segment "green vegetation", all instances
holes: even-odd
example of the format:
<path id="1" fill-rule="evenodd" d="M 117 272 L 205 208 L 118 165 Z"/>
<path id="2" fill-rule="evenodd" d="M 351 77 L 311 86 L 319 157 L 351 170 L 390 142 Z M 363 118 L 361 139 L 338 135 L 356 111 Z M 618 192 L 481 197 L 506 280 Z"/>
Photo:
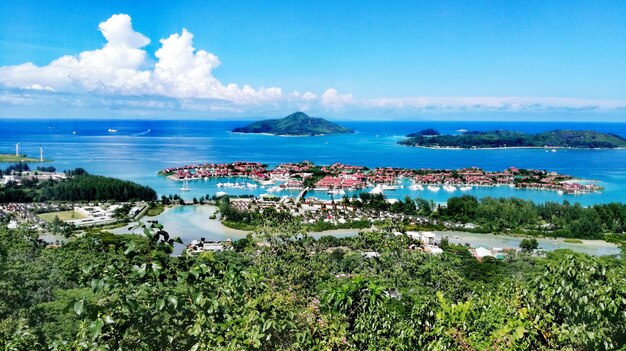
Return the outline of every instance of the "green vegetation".
<path id="1" fill-rule="evenodd" d="M 22 154 L 18 156 L 14 154 L 0 154 L 0 162 L 51 162 L 51 160 L 43 159 L 45 160 L 41 161 L 37 158 L 27 157 L 27 155 L 23 154 Z"/>
<path id="2" fill-rule="evenodd" d="M 436 256 L 408 249 L 412 243 L 407 236 L 394 236 L 388 231 L 365 233 L 349 238 L 322 237 L 319 241 L 302 235 L 299 226 L 277 218 L 253 236 L 235 242 L 232 251 L 178 257 L 170 256 L 175 241 L 158 225 L 146 228 L 146 236 L 115 236 L 93 230 L 57 249 L 46 248 L 31 232 L 0 229 L 0 349 L 11 350 L 319 350 L 616 350 L 626 344 L 626 263 L 623 258 L 607 257 L 596 258 L 563 250 L 540 257 L 514 253 L 503 260 L 487 258 L 477 262 L 463 246 L 444 245 L 444 254 Z M 364 251 L 377 251 L 379 257 L 365 258 Z"/>
<path id="3" fill-rule="evenodd" d="M 583 241 L 579 239 L 568 238 L 563 240 L 563 241 L 567 243 L 582 244 L 583 242 Z"/>
<path id="4" fill-rule="evenodd" d="M 531 252 L 534 250 L 538 249 L 539 245 L 537 240 L 534 238 L 529 238 L 531 239 L 523 238 L 519 245 L 523 252 Z"/>
<path id="5" fill-rule="evenodd" d="M 439 206 L 425 199 L 406 197 L 393 203 L 387 202 L 385 196 L 380 194 L 361 193 L 351 198 L 344 196 L 340 202 L 322 210 L 332 212 L 344 206 L 350 206 L 360 209 L 383 211 L 425 218 L 427 220 L 418 225 L 407 218 L 399 224 L 406 230 L 446 230 L 442 222 L 471 223 L 477 226 L 470 231 L 482 233 L 502 233 L 538 236 L 586 239 L 605 239 L 617 243 L 626 242 L 626 205 L 620 203 L 598 204 L 588 207 L 582 207 L 579 203 L 571 204 L 567 201 L 560 203 L 548 202 L 536 205 L 533 201 L 514 198 L 494 198 L 488 197 L 480 199 L 470 195 L 448 198 L 446 206 Z M 232 228 L 251 231 L 256 229 L 270 218 L 279 214 L 292 221 L 296 221 L 295 217 L 280 208 L 262 212 L 247 210 L 239 210 L 231 207 L 229 197 L 221 197 L 217 202 L 225 225 Z M 367 221 L 349 221 L 344 224 L 321 223 L 304 224 L 304 228 L 315 232 L 333 229 L 368 228 L 375 224 Z"/>
<path id="6" fill-rule="evenodd" d="M 319 135 L 334 134 L 355 133 L 352 129 L 345 128 L 321 118 L 313 118 L 302 112 L 297 112 L 281 119 L 272 119 L 255 122 L 247 126 L 233 129 L 233 132 L 242 133 L 265 133 L 277 135 L 307 135 L 312 136 Z"/>
<path id="7" fill-rule="evenodd" d="M 39 217 L 49 223 L 53 223 L 57 217 L 61 221 L 65 221 L 84 218 L 86 217 L 82 214 L 73 210 L 69 210 L 67 211 L 55 212 L 38 214 L 38 218 Z"/>
<path id="8" fill-rule="evenodd" d="M 622 238 L 626 232 L 626 205 L 618 203 L 598 204 L 588 207 L 583 207 L 577 203 L 572 205 L 567 200 L 560 204 L 551 202 L 536 204 L 530 201 L 513 198 L 483 198 L 479 200 L 472 196 L 466 195 L 448 199 L 447 207 L 439 209 L 438 213 L 441 218 L 464 223 L 470 222 L 480 225 L 487 232 L 496 232 L 521 231 L 527 234 L 535 234 L 554 237 L 564 237 L 584 239 L 601 239 L 612 232 Z"/>
<path id="9" fill-rule="evenodd" d="M 160 203 L 156 204 L 154 204 L 154 205 L 150 207 L 146 213 L 146 216 L 152 217 L 157 216 L 162 213 L 165 209 L 164 205 Z"/>
<path id="10" fill-rule="evenodd" d="M 149 187 L 126 181 L 113 178 L 88 174 L 84 169 L 77 169 L 66 172 L 68 179 L 60 181 L 44 180 L 22 180 L 20 184 L 13 182 L 8 182 L 4 187 L 0 187 L 0 203 L 13 202 L 76 201 L 114 201 L 123 202 L 135 200 L 151 201 L 156 200 L 156 192 Z"/>
<path id="11" fill-rule="evenodd" d="M 626 147 L 626 139 L 611 133 L 603 133 L 595 131 L 559 130 L 533 134 L 503 130 L 483 132 L 469 132 L 458 135 L 441 135 L 416 133 L 407 135 L 408 138 L 398 143 L 411 146 L 434 147 L 469 148 L 491 148 L 514 147 L 561 147 L 584 148 L 615 148 Z"/>

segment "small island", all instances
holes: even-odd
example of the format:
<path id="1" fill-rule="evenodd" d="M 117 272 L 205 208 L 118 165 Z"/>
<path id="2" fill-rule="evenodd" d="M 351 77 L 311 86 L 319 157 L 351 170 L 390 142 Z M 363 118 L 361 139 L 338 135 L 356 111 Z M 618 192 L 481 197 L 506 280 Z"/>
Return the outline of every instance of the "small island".
<path id="1" fill-rule="evenodd" d="M 233 129 L 232 132 L 237 133 L 246 133 L 267 134 L 287 136 L 316 136 L 332 134 L 341 134 L 354 133 L 354 130 L 340 126 L 324 119 L 311 117 L 303 112 L 297 112 L 280 119 L 271 119 L 255 122 L 246 126 Z"/>
<path id="2" fill-rule="evenodd" d="M 501 130 L 481 132 L 477 131 L 472 131 L 457 135 L 443 135 L 432 129 L 406 135 L 407 139 L 400 141 L 399 144 L 418 147 L 441 148 L 475 149 L 494 148 L 570 148 L 593 149 L 613 149 L 626 147 L 626 139 L 615 134 L 586 130 L 558 130 L 532 134 L 515 131 Z"/>
<path id="3" fill-rule="evenodd" d="M 0 162 L 12 162 L 10 163 L 17 162 L 52 162 L 49 160 L 45 159 L 41 160 L 36 158 L 28 157 L 24 154 L 17 155 L 13 154 L 2 154 L 4 153 L 0 154 Z"/>

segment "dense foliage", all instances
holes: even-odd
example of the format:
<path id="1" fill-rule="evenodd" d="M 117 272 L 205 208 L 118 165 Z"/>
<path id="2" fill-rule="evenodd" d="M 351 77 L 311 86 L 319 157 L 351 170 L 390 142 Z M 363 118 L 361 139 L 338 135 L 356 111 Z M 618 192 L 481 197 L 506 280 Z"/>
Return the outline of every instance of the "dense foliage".
<path id="1" fill-rule="evenodd" d="M 242 350 L 463 350 L 490 349 L 505 350 L 618 349 L 626 343 L 626 262 L 615 258 L 595 258 L 566 251 L 549 254 L 546 259 L 516 254 L 505 261 L 475 260 L 464 247 L 448 246 L 440 257 L 409 250 L 409 238 L 381 232 L 364 234 L 350 238 L 321 237 L 318 241 L 298 234 L 298 228 L 277 219 L 276 223 L 267 223 L 258 234 L 236 242 L 234 251 L 188 257 L 169 257 L 173 241 L 159 226 L 146 230 L 146 238 L 90 234 L 74 240 L 61 248 L 47 248 L 27 232 L 10 232 L 0 228 L 0 348 L 7 350 L 33 350 L 53 348 L 57 350 Z M 379 257 L 364 257 L 363 251 L 378 251 Z M 268 244 L 258 246 L 261 237 Z"/>
<path id="2" fill-rule="evenodd" d="M 601 148 L 611 148 L 626 147 L 626 138 L 610 133 L 603 133 L 595 131 L 560 130 L 531 134 L 516 131 L 498 130 L 497 131 L 477 132 L 473 131 L 457 135 L 439 135 L 416 133 L 407 135 L 408 139 L 399 142 L 400 144 L 413 146 L 434 147 L 475 148 L 523 147 L 546 147 Z"/>
<path id="3" fill-rule="evenodd" d="M 313 118 L 302 112 L 297 112 L 280 119 L 272 119 L 255 122 L 247 126 L 233 129 L 233 132 L 242 133 L 266 133 L 278 135 L 320 135 L 344 133 L 354 133 L 352 129 L 345 128 L 321 118 Z"/>
<path id="4" fill-rule="evenodd" d="M 55 183 L 52 186 L 43 188 L 40 199 L 60 201 L 78 201 L 82 200 L 91 201 L 119 201 L 140 200 L 151 201 L 156 200 L 156 192 L 149 187 L 140 185 L 130 181 L 126 181 L 108 177 L 84 174 L 86 175 L 74 176 L 65 181 Z"/>
<path id="5" fill-rule="evenodd" d="M 8 202 L 57 201 L 125 201 L 138 200 L 151 201 L 156 200 L 156 193 L 152 188 L 140 185 L 130 181 L 126 181 L 113 178 L 88 174 L 85 170 L 79 168 L 68 172 L 68 179 L 61 181 L 23 179 L 20 184 L 9 182 L 4 186 L 0 188 L 0 203 Z"/>
<path id="6" fill-rule="evenodd" d="M 572 205 L 567 201 L 560 203 L 548 202 L 541 204 L 537 204 L 529 200 L 524 200 L 513 198 L 483 198 L 479 200 L 473 196 L 465 195 L 465 196 L 449 198 L 446 206 L 438 211 L 444 219 L 476 223 L 482 226 L 485 231 L 500 232 L 507 230 L 526 229 L 550 236 L 585 238 L 601 238 L 605 233 L 622 234 L 626 233 L 626 205 L 618 203 L 598 204 L 588 207 L 584 207 L 577 203 Z"/>

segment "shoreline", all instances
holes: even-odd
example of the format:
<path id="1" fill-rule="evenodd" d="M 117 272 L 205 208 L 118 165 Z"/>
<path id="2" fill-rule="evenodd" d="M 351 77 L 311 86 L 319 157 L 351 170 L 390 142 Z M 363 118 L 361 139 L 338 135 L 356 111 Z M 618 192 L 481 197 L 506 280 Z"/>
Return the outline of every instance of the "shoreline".
<path id="1" fill-rule="evenodd" d="M 551 146 L 526 146 L 504 147 L 472 147 L 468 148 L 460 147 L 444 146 L 446 147 L 434 146 L 412 145 L 397 143 L 404 146 L 419 148 L 437 150 L 505 150 L 509 149 L 513 150 L 526 149 L 541 149 L 550 150 L 554 149 L 559 150 L 601 150 L 599 151 L 608 150 L 626 150 L 626 147 L 608 148 L 585 148 L 579 147 Z"/>

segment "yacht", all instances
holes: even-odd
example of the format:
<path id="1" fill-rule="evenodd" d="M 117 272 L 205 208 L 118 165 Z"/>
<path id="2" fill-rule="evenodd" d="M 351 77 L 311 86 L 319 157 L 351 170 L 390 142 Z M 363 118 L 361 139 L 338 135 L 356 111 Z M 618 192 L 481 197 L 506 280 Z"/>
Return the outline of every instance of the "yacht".
<path id="1" fill-rule="evenodd" d="M 109 128 L 108 131 L 110 133 L 117 133 L 118 131 L 117 129 L 113 129 Z"/>
<path id="2" fill-rule="evenodd" d="M 397 190 L 398 188 L 399 187 L 395 185 L 391 185 L 383 184 L 382 187 L 383 190 Z"/>
<path id="3" fill-rule="evenodd" d="M 448 192 L 453 192 L 457 190 L 458 189 L 454 186 L 450 185 L 445 185 L 444 184 L 443 189 Z"/>
<path id="4" fill-rule="evenodd" d="M 436 192 L 440 190 L 440 186 L 430 185 L 426 188 L 431 191 Z"/>
<path id="5" fill-rule="evenodd" d="M 409 186 L 409 189 L 414 190 L 424 190 L 423 186 L 419 184 L 413 184 Z"/>
<path id="6" fill-rule="evenodd" d="M 463 186 L 459 188 L 462 191 L 468 191 L 472 190 L 472 187 L 470 186 Z"/>
<path id="7" fill-rule="evenodd" d="M 372 194 L 384 194 L 384 190 L 382 185 L 378 184 L 380 185 L 376 185 L 373 189 L 371 189 L 369 193 Z"/>
<path id="8" fill-rule="evenodd" d="M 335 195 L 345 195 L 345 191 L 342 189 L 333 189 L 328 191 L 328 194 Z"/>
<path id="9" fill-rule="evenodd" d="M 188 186 L 188 181 L 189 180 L 185 179 L 183 181 L 183 187 L 179 190 L 184 191 L 190 191 L 189 184 Z"/>

